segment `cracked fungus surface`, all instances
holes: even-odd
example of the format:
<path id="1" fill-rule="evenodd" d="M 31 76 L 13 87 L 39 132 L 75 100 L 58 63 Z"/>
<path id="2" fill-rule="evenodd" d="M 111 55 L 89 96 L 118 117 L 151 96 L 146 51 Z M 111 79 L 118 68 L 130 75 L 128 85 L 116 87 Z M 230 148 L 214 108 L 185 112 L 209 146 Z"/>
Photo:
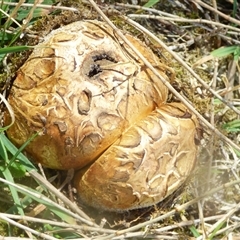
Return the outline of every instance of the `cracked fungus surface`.
<path id="1" fill-rule="evenodd" d="M 184 182 L 191 172 L 194 166 L 197 149 L 195 142 L 198 124 L 197 119 L 180 103 L 166 104 L 168 90 L 162 83 L 141 61 L 134 53 L 112 30 L 108 25 L 97 21 L 83 21 L 70 24 L 54 31 L 47 36 L 43 42 L 36 46 L 32 54 L 19 71 L 10 93 L 9 101 L 14 111 L 16 118 L 14 125 L 7 131 L 8 136 L 18 147 L 26 141 L 36 132 L 41 132 L 26 148 L 27 153 L 37 162 L 41 163 L 46 167 L 65 170 L 73 168 L 80 169 L 77 173 L 74 181 L 81 199 L 88 204 L 104 209 L 118 211 L 143 207 L 154 204 L 162 200 L 174 191 Z M 160 62 L 158 58 L 141 42 L 130 35 L 126 34 L 131 43 L 154 65 L 164 79 L 168 80 L 169 68 Z M 5 121 L 6 125 L 10 123 L 10 116 L 6 112 Z"/>

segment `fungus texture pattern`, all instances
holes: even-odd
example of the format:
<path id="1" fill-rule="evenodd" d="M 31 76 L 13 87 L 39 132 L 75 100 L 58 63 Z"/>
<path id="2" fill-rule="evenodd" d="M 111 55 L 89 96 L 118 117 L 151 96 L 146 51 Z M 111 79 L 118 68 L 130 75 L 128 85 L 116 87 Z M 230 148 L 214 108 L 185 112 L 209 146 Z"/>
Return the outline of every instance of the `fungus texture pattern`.
<path id="1" fill-rule="evenodd" d="M 93 206 L 108 210 L 117 211 L 139 208 L 152 205 L 161 201 L 178 188 L 186 179 L 190 175 L 195 163 L 197 148 L 195 141 L 198 125 L 196 117 L 187 110 L 185 106 L 180 103 L 166 103 L 168 92 L 166 87 L 142 62 L 134 53 L 116 34 L 107 24 L 93 20 L 72 23 L 51 32 L 42 43 L 36 46 L 32 54 L 26 62 L 19 70 L 10 93 L 9 101 L 15 113 L 16 121 L 7 131 L 8 136 L 18 147 L 25 143 L 36 131 L 40 134 L 26 147 L 26 151 L 33 160 L 53 169 L 77 169 L 74 182 L 82 201 Z M 163 78 L 170 81 L 169 76 L 170 68 L 161 63 L 149 48 L 133 36 L 126 34 L 127 38 L 150 63 L 156 68 Z M 5 125 L 10 123 L 10 116 L 6 112 Z"/>

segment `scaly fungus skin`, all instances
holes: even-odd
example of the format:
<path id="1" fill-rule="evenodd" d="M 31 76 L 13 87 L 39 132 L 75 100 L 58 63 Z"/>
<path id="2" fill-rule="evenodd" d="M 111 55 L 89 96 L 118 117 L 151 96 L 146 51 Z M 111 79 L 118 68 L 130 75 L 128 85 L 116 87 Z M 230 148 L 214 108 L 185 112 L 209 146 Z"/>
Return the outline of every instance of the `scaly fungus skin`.
<path id="1" fill-rule="evenodd" d="M 8 129 L 7 136 L 19 147 L 25 142 L 36 132 L 40 133 L 26 148 L 27 153 L 36 161 L 47 167 L 55 169 L 83 169 L 76 174 L 74 182 L 81 199 L 88 204 L 100 208 L 115 211 L 120 211 L 143 207 L 152 205 L 162 200 L 178 188 L 186 179 L 193 169 L 196 157 L 197 147 L 194 141 L 197 133 L 198 121 L 181 103 L 166 104 L 168 91 L 164 84 L 150 71 L 134 53 L 112 30 L 107 24 L 93 20 L 73 23 L 53 31 L 47 36 L 43 42 L 36 46 L 32 54 L 25 64 L 21 67 L 15 80 L 9 98 L 9 102 L 13 108 L 16 118 L 14 125 Z M 168 79 L 169 68 L 161 63 L 157 57 L 138 39 L 126 34 L 131 43 L 155 66 L 163 78 Z M 5 124 L 9 124 L 10 116 L 6 113 Z"/>

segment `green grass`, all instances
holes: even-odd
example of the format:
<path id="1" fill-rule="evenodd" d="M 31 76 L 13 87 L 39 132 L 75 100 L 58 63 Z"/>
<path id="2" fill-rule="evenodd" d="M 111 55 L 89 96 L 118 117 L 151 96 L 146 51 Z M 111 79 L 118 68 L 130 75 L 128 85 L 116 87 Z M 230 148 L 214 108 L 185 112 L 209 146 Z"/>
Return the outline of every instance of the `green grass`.
<path id="1" fill-rule="evenodd" d="M 8 0 L 9 4 L 4 4 L 4 1 L 0 1 L 0 24 L 1 22 L 0 29 L 0 63 L 7 54 L 15 52 L 20 52 L 24 50 L 27 50 L 31 47 L 23 45 L 15 45 L 17 40 L 23 37 L 26 31 L 26 28 L 34 23 L 38 18 L 48 14 L 50 10 L 47 10 L 41 7 L 34 6 L 34 0 L 29 0 L 26 4 L 32 4 L 32 6 L 25 6 L 20 3 L 25 1 L 9 1 Z M 55 4 L 56 1 L 44 0 L 41 5 L 50 5 Z M 12 3 L 14 5 L 8 5 Z"/>
<path id="2" fill-rule="evenodd" d="M 223 129 L 224 129 L 229 133 L 239 133 L 240 131 L 240 120 L 238 119 L 231 121 L 224 124 L 223 125 Z"/>
<path id="3" fill-rule="evenodd" d="M 232 46 L 229 46 L 220 48 L 213 51 L 212 52 L 211 54 L 215 57 L 225 57 L 231 54 L 233 54 L 234 60 L 234 61 L 238 61 L 238 60 L 240 57 L 240 46 L 236 45 Z"/>

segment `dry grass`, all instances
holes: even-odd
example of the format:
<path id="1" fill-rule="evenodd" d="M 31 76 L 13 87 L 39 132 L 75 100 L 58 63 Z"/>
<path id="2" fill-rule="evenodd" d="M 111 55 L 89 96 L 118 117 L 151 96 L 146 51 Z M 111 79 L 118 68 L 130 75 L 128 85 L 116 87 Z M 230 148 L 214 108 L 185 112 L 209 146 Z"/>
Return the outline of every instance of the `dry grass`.
<path id="1" fill-rule="evenodd" d="M 239 177 L 240 145 L 239 109 L 240 101 L 240 78 L 239 57 L 236 62 L 231 55 L 221 58 L 216 58 L 211 55 L 212 50 L 222 46 L 240 45 L 240 13 L 236 12 L 234 17 L 230 17 L 233 5 L 224 3 L 218 4 L 214 1 L 206 3 L 200 0 L 186 1 L 164 1 L 150 9 L 141 8 L 140 6 L 117 3 L 113 5 L 103 3 L 98 6 L 93 0 L 89 0 L 73 7 L 85 9 L 85 14 L 61 12 L 59 16 L 53 17 L 55 25 L 84 18 L 101 18 L 108 22 L 125 41 L 118 28 L 134 32 L 161 56 L 171 60 L 168 64 L 176 70 L 176 80 L 174 85 L 166 84 L 172 93 L 169 100 L 179 99 L 189 107 L 198 117 L 201 123 L 203 136 L 201 140 L 199 154 L 195 172 L 184 188 L 179 191 L 162 203 L 152 208 L 127 212 L 119 214 L 102 212 L 82 206 L 78 206 L 67 198 L 69 194 L 66 189 L 60 192 L 50 183 L 53 179 L 46 180 L 42 169 L 42 175 L 33 170 L 25 174 L 30 175 L 16 184 L 8 181 L 4 178 L 0 178 L 4 191 L 0 201 L 0 217 L 2 221 L 0 235 L 11 235 L 13 240 L 19 234 L 26 239 L 56 239 L 61 238 L 82 239 L 180 239 L 240 239 L 240 181 Z M 14 205 L 11 194 L 5 189 L 7 185 L 11 185 L 20 193 L 19 198 L 23 207 L 23 214 L 19 214 L 9 211 L 9 202 Z M 60 179 L 55 172 L 47 171 L 46 175 Z M 29 186 L 29 179 L 35 179 L 38 187 Z M 4 201 L 6 192 L 10 194 L 5 204 Z M 144 58 L 143 60 L 148 67 L 154 69 Z M 44 24 L 39 23 L 39 28 L 44 31 Z M 64 16 L 71 16 L 67 22 Z M 37 34 L 31 29 L 31 36 Z M 76 200 L 73 192 L 72 201 Z M 3 208 L 6 203 L 8 208 Z"/>

